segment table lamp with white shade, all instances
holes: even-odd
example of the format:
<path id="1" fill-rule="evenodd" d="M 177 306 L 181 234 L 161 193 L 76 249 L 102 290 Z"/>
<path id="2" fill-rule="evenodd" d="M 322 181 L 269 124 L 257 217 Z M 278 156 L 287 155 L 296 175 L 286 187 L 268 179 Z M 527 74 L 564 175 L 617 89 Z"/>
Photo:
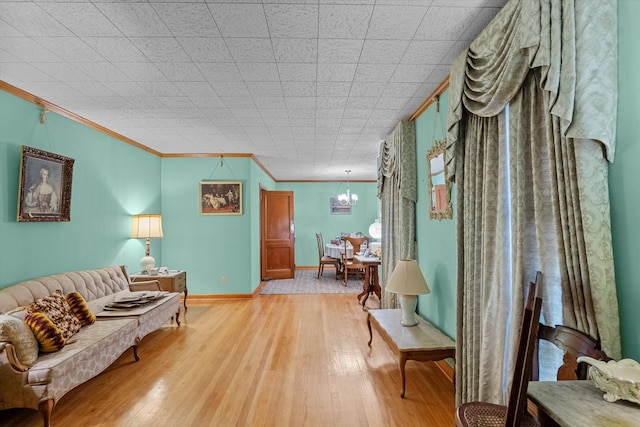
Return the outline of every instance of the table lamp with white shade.
<path id="1" fill-rule="evenodd" d="M 132 216 L 132 231 L 131 238 L 146 238 L 146 249 L 145 256 L 141 258 L 140 263 L 142 272 L 145 273 L 155 266 L 155 259 L 150 254 L 150 238 L 163 238 L 162 223 L 162 216 L 159 214 L 141 214 Z"/>
<path id="2" fill-rule="evenodd" d="M 400 322 L 404 326 L 414 326 L 418 323 L 415 318 L 415 312 L 417 304 L 417 295 L 427 294 L 431 293 L 429 287 L 424 277 L 416 260 L 400 260 L 396 266 L 387 283 L 386 288 L 387 291 L 399 294 L 402 317 Z"/>

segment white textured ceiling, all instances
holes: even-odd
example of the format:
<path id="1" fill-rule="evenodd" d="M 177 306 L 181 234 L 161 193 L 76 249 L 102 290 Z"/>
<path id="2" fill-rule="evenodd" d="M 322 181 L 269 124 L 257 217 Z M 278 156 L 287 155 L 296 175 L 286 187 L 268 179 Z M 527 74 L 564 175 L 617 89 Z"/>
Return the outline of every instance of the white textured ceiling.
<path id="1" fill-rule="evenodd" d="M 507 0 L 186 0 L 182 1 L 90 0 L 0 1 L 0 79 L 164 154 L 187 153 L 252 153 L 277 180 L 343 180 L 349 168 L 351 180 L 376 179 L 375 159 L 380 145 L 398 121 L 409 117 L 448 74 L 450 63 L 500 10 Z"/>

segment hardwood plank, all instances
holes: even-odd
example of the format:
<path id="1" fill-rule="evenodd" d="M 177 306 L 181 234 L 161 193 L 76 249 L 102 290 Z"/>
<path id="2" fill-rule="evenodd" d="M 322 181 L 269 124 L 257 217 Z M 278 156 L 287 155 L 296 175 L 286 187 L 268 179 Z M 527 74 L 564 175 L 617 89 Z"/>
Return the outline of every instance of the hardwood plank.
<path id="1" fill-rule="evenodd" d="M 369 348 L 366 315 L 353 294 L 324 295 L 262 295 L 250 300 L 213 301 L 202 305 L 190 305 L 180 328 L 169 324 L 144 338 L 139 348 L 140 361 L 135 363 L 129 350 L 103 373 L 65 395 L 56 406 L 53 417 L 54 426 L 292 426 L 450 426 L 454 424 L 454 386 L 436 363 L 408 361 L 407 366 L 407 387 L 411 391 L 404 400 L 399 397 L 400 381 L 396 357 L 378 335 Z M 0 426 L 40 427 L 42 422 L 39 414 L 31 409 L 0 410 Z"/>

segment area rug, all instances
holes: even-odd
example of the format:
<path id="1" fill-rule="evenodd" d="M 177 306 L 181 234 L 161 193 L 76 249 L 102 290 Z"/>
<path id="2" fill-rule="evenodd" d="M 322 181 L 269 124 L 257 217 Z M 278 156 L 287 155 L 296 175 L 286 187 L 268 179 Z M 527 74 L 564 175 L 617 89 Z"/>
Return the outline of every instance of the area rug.
<path id="1" fill-rule="evenodd" d="M 261 292 L 262 295 L 277 294 L 359 294 L 363 289 L 363 279 L 349 279 L 345 288 L 343 280 L 336 280 L 334 270 L 328 269 L 318 280 L 317 275 L 317 270 L 295 270 L 295 278 L 291 279 L 273 280 L 268 282 Z"/>

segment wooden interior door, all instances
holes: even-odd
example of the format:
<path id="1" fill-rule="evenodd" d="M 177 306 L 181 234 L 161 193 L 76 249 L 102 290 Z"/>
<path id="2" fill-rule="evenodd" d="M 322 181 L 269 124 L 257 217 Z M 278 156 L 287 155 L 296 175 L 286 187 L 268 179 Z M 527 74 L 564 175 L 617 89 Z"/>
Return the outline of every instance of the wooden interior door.
<path id="1" fill-rule="evenodd" d="M 281 279 L 294 278 L 295 269 L 294 256 L 294 245 L 295 241 L 293 191 L 268 191 L 261 191 L 261 279 Z"/>

